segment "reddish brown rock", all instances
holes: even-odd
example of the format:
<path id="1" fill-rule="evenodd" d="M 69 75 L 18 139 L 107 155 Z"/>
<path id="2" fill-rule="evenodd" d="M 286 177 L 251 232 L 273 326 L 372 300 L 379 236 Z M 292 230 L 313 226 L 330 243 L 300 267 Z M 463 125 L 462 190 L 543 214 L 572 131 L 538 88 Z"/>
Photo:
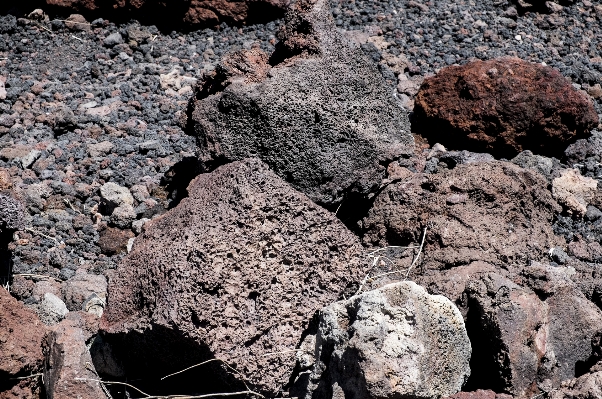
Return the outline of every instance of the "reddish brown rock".
<path id="1" fill-rule="evenodd" d="M 103 15 L 118 13 L 128 15 L 132 17 L 141 17 L 158 24 L 168 22 L 192 25 L 217 25 L 222 22 L 239 23 L 244 23 L 253 18 L 266 19 L 266 13 L 273 13 L 275 18 L 289 5 L 289 0 L 248 0 L 244 1 L 228 0 L 186 0 L 182 1 L 136 0 L 46 0 L 47 5 L 71 12 L 86 13 L 93 13 Z M 262 11 L 264 15 L 255 15 Z M 160 15 L 161 19 L 156 18 Z"/>
<path id="2" fill-rule="evenodd" d="M 108 305 L 100 325 L 105 337 L 121 352 L 127 352 L 126 363 L 129 373 L 169 374 L 212 357 L 220 358 L 238 370 L 251 387 L 272 397 L 287 385 L 295 364 L 294 349 L 315 312 L 330 303 L 355 292 L 367 269 L 367 259 L 359 242 L 336 217 L 294 190 L 258 160 L 247 159 L 222 166 L 209 174 L 200 174 L 188 187 L 189 196 L 168 213 L 148 223 L 145 231 L 136 239 L 132 251 L 119 266 L 109 285 Z M 209 384 L 227 376 L 208 378 L 209 369 L 189 371 L 187 381 L 201 379 Z M 232 381 L 230 388 L 242 385 Z"/>
<path id="3" fill-rule="evenodd" d="M 464 149 L 479 152 L 486 152 L 510 158 L 524 150 L 529 150 L 539 155 L 560 156 L 569 144 L 583 137 L 598 124 L 598 117 L 591 100 L 584 94 L 574 89 L 568 80 L 553 68 L 523 61 L 517 58 L 502 58 L 488 61 L 475 61 L 462 66 L 453 66 L 442 69 L 438 74 L 425 80 L 416 98 L 414 129 L 434 143 L 438 142 L 452 149 Z"/>
<path id="4" fill-rule="evenodd" d="M 99 237 L 99 245 L 103 254 L 112 255 L 125 252 L 127 249 L 127 244 L 129 239 L 134 237 L 134 233 L 129 230 L 123 230 L 116 228 L 111 228 L 109 227 L 100 232 Z"/>
<path id="5" fill-rule="evenodd" d="M 91 357 L 85 341 L 90 337 L 88 331 L 81 328 L 86 324 L 84 320 L 72 319 L 67 319 L 52 328 L 46 337 L 44 343 L 45 362 L 44 375 L 44 384 L 48 399 L 68 399 L 72 398 L 87 399 L 96 399 L 106 397 L 98 381 L 98 377 L 94 368 Z"/>
<path id="6" fill-rule="evenodd" d="M 425 227 L 427 231 L 423 252 L 422 268 L 436 270 L 469 264 L 475 261 L 483 261 L 499 267 L 523 266 L 528 260 L 547 260 L 549 248 L 563 244 L 564 240 L 554 235 L 551 226 L 554 214 L 562 209 L 553 199 L 546 180 L 540 173 L 505 162 L 496 161 L 461 165 L 450 170 L 435 174 L 417 174 L 388 186 L 377 197 L 372 208 L 362 222 L 364 244 L 379 247 L 420 244 Z"/>
<path id="7" fill-rule="evenodd" d="M 478 390 L 471 392 L 460 392 L 454 395 L 450 396 L 444 399 L 512 399 L 512 396 L 505 394 L 496 393 L 490 390 Z"/>
<path id="8" fill-rule="evenodd" d="M 40 378 L 36 377 L 20 380 L 15 380 L 11 378 L 27 377 L 41 372 L 43 363 L 42 342 L 47 329 L 32 311 L 26 308 L 9 294 L 4 288 L 0 287 L 0 377 L 0 398 L 33 398 L 40 395 Z"/>

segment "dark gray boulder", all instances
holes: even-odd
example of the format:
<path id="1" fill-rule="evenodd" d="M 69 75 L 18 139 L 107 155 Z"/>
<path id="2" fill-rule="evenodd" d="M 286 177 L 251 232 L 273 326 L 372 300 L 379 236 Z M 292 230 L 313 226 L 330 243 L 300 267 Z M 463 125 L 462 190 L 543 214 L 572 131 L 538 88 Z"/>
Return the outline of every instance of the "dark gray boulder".
<path id="1" fill-rule="evenodd" d="M 196 136 L 201 162 L 206 171 L 218 165 L 249 157 L 258 157 L 268 164 L 277 174 L 318 203 L 329 205 L 338 203 L 351 193 L 369 194 L 379 187 L 387 165 L 398 158 L 411 155 L 414 146 L 407 115 L 398 104 L 392 88 L 387 87 L 376 67 L 361 51 L 350 44 L 335 30 L 327 0 L 310 1 L 306 0 L 297 3 L 286 16 L 276 50 L 269 58 L 258 50 L 244 50 L 224 58 L 214 73 L 201 80 L 195 97 L 190 103 L 189 131 Z"/>

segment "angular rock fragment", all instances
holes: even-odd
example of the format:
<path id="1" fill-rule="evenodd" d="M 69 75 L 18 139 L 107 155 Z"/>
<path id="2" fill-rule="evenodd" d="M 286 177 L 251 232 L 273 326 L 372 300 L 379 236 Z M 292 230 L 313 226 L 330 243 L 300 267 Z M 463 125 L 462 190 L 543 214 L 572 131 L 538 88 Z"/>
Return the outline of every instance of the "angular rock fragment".
<path id="1" fill-rule="evenodd" d="M 276 50 L 269 58 L 256 50 L 239 52 L 227 57 L 212 76 L 206 76 L 199 84 L 196 97 L 191 102 L 190 128 L 197 139 L 201 163 L 206 171 L 217 165 L 249 157 L 258 157 L 268 164 L 279 176 L 320 204 L 335 205 L 352 193 L 366 194 L 376 191 L 385 173 L 386 165 L 395 159 L 412 154 L 413 142 L 407 116 L 384 83 L 381 74 L 360 49 L 352 47 L 335 29 L 327 0 L 304 0 L 295 5 L 287 15 Z"/>
<path id="2" fill-rule="evenodd" d="M 373 207 L 362 221 L 363 240 L 366 244 L 379 247 L 405 245 L 412 243 L 420 243 L 425 227 L 427 231 L 423 252 L 424 259 L 421 263 L 424 269 L 441 269 L 469 264 L 475 261 L 482 261 L 506 268 L 513 265 L 522 266 L 528 260 L 546 260 L 550 248 L 563 244 L 564 240 L 554 235 L 551 226 L 555 212 L 559 212 L 561 208 L 553 199 L 547 188 L 548 183 L 540 173 L 505 162 L 495 161 L 461 165 L 441 173 L 431 175 L 417 174 L 388 186 L 376 197 Z"/>
<path id="3" fill-rule="evenodd" d="M 12 297 L 4 288 L 0 287 L 0 377 L 0 397 L 13 398 L 32 398 L 40 395 L 40 385 L 41 379 L 34 374 L 41 373 L 43 362 L 42 344 L 46 328 L 34 313 Z M 35 377 L 18 380 L 13 378 L 27 377 L 33 375 Z"/>
<path id="4" fill-rule="evenodd" d="M 330 303 L 355 292 L 367 269 L 367 259 L 359 242 L 334 216 L 294 190 L 258 160 L 249 159 L 221 166 L 210 174 L 200 174 L 188 187 L 189 196 L 168 213 L 147 223 L 143 232 L 136 239 L 132 251 L 119 266 L 109 285 L 108 303 L 102 321 L 105 337 L 123 357 L 126 372 L 161 377 L 212 357 L 222 359 L 239 372 L 250 386 L 270 396 L 280 392 L 287 384 L 295 364 L 293 352 L 315 311 Z M 192 370 L 185 376 L 188 381 L 206 381 L 205 387 L 221 378 L 241 378 L 214 362 L 219 377 L 209 377 L 208 369 Z M 238 385 L 231 381 L 229 387 Z"/>
<path id="5" fill-rule="evenodd" d="M 471 361 L 473 374 L 468 382 L 468 389 L 487 388 L 511 394 L 517 398 L 529 398 L 539 393 L 542 386 L 559 387 L 562 381 L 587 372 L 595 354 L 590 342 L 599 334 L 602 327 L 602 312 L 580 292 L 572 281 L 563 274 L 561 268 L 540 266 L 533 266 L 544 274 L 537 276 L 533 290 L 520 286 L 496 273 L 490 273 L 474 278 L 467 284 L 466 291 L 468 302 L 467 329 L 472 342 L 475 355 Z"/>
<path id="6" fill-rule="evenodd" d="M 309 363 L 305 358 L 306 352 L 299 352 L 301 369 L 308 364 L 313 365 L 306 371 L 302 371 L 297 380 L 299 397 L 306 398 L 435 398 L 454 394 L 460 390 L 470 374 L 469 361 L 471 354 L 471 347 L 461 314 L 446 297 L 429 295 L 425 289 L 412 282 L 399 282 L 332 304 L 320 311 L 317 335 L 305 337 L 315 343 L 315 348 L 309 348 L 308 356 L 315 356 Z"/>
<path id="7" fill-rule="evenodd" d="M 587 211 L 587 207 L 592 198 L 597 194 L 597 180 L 589 177 L 582 176 L 577 169 L 568 169 L 561 172 L 560 176 L 553 180 L 552 185 L 552 189 L 553 197 L 562 205 L 566 208 L 568 212 L 577 216 L 584 216 Z"/>
<path id="8" fill-rule="evenodd" d="M 488 152 L 501 157 L 512 157 L 524 150 L 530 150 L 535 154 L 560 157 L 567 146 L 576 140 L 582 138 L 598 124 L 598 117 L 591 100 L 584 94 L 574 89 L 569 81 L 553 68 L 523 61 L 517 58 L 502 58 L 488 61 L 474 61 L 462 66 L 453 66 L 442 69 L 437 75 L 426 79 L 416 97 L 413 129 L 428 139 L 453 148 L 482 152 Z"/>
<path id="9" fill-rule="evenodd" d="M 48 399 L 66 399 L 70 398 L 87 399 L 97 399 L 106 397 L 98 381 L 98 377 L 94 368 L 90 354 L 86 344 L 87 334 L 74 320 L 65 320 L 58 325 L 53 327 L 45 338 L 44 345 L 45 360 L 44 377 L 44 384 Z"/>

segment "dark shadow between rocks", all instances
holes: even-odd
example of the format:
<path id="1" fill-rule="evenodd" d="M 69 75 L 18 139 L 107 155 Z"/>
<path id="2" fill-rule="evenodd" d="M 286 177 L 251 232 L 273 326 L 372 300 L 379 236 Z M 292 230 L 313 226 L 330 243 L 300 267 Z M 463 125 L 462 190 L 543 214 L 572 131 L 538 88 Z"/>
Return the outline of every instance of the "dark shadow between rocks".
<path id="1" fill-rule="evenodd" d="M 487 390 L 491 390 L 497 393 L 507 393 L 505 389 L 506 388 L 504 370 L 499 369 L 499 362 L 507 361 L 507 359 L 498 359 L 498 354 L 503 353 L 500 347 L 501 342 L 496 337 L 497 333 L 494 326 L 487 325 L 481 310 L 475 300 L 470 300 L 465 324 L 467 332 L 472 348 L 472 352 L 470 363 L 471 375 L 462 390 L 468 392 L 480 389 Z"/>
<path id="2" fill-rule="evenodd" d="M 173 165 L 163 176 L 161 182 L 161 186 L 165 186 L 168 193 L 168 197 L 170 201 L 169 206 L 170 209 L 178 205 L 182 200 L 188 196 L 187 188 L 191 181 L 201 172 L 198 160 L 196 157 L 185 157 L 180 161 Z"/>
<path id="3" fill-rule="evenodd" d="M 12 270 L 12 253 L 9 249 L 9 244 L 12 240 L 12 232 L 8 231 L 0 231 L 0 285 L 4 286 L 8 283 L 11 283 Z"/>
<path id="4" fill-rule="evenodd" d="M 235 380 L 226 373 L 227 366 L 217 360 L 190 369 L 162 380 L 161 378 L 214 358 L 208 347 L 186 337 L 183 333 L 158 325 L 153 325 L 151 329 L 140 332 L 132 331 L 128 333 L 109 336 L 103 336 L 103 340 L 109 345 L 116 361 L 122 366 L 125 376 L 120 378 L 102 373 L 102 365 L 95 364 L 101 378 L 106 381 L 118 381 L 127 383 L 150 395 L 201 395 L 213 393 L 223 393 L 245 391 L 247 387 L 241 382 Z M 108 386 L 114 399 L 129 398 L 125 391 L 126 387 L 117 384 Z M 140 395 L 133 389 L 127 388 L 129 395 Z"/>

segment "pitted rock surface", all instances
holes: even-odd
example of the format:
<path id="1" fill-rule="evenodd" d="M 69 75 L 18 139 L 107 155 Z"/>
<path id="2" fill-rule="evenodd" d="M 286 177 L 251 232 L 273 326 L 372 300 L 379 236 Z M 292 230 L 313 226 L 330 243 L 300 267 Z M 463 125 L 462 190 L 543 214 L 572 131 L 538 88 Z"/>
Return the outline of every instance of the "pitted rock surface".
<path id="1" fill-rule="evenodd" d="M 501 58 L 488 61 L 474 61 L 462 66 L 452 66 L 443 69 L 433 77 L 426 78 L 416 98 L 414 130 L 431 140 L 452 148 L 491 153 L 497 156 L 512 157 L 524 150 L 530 150 L 536 154 L 560 157 L 570 143 L 585 137 L 590 130 L 598 125 L 598 117 L 591 100 L 586 94 L 579 92 L 557 71 L 552 68 L 514 58 Z"/>
<path id="2" fill-rule="evenodd" d="M 412 282 L 405 281 L 385 286 L 328 306 L 320 311 L 318 331 L 316 337 L 308 336 L 306 340 L 315 341 L 313 367 L 301 375 L 297 382 L 300 386 L 300 396 L 308 399 L 317 397 L 324 398 L 435 398 L 458 393 L 470 374 L 471 345 L 460 313 L 453 303 L 443 296 L 429 295 L 425 289 Z M 300 357 L 300 369 L 304 366 L 304 359 Z"/>
<path id="3" fill-rule="evenodd" d="M 335 29 L 327 0 L 301 1 L 287 14 L 284 26 L 279 34 L 280 41 L 270 58 L 271 68 L 249 61 L 253 66 L 248 72 L 238 70 L 220 76 L 221 71 L 233 71 L 228 62 L 202 81 L 191 104 L 190 127 L 197 140 L 201 163 L 206 171 L 217 165 L 249 157 L 258 157 L 268 164 L 279 176 L 318 203 L 330 205 L 340 203 L 348 193 L 368 194 L 377 190 L 384 175 L 386 165 L 397 158 L 410 155 L 414 148 L 406 113 L 402 110 L 376 68 L 360 50 L 350 45 Z M 207 87 L 207 79 L 220 90 L 213 94 Z M 257 72 L 267 69 L 267 76 L 261 81 Z M 248 57 L 262 58 L 251 52 L 242 52 Z M 240 52 L 230 58 L 241 58 Z"/>
<path id="4" fill-rule="evenodd" d="M 555 212 L 562 210 L 547 189 L 547 180 L 539 173 L 505 162 L 495 161 L 461 165 L 453 169 L 431 175 L 415 174 L 390 185 L 377 196 L 373 207 L 362 221 L 365 245 L 380 247 L 420 243 L 425 228 L 427 229 L 422 264 L 424 269 L 440 269 L 470 264 L 475 261 L 482 261 L 506 268 L 513 265 L 523 265 L 526 260 L 547 259 L 549 249 L 564 243 L 564 239 L 554 235 L 551 226 Z"/>
<path id="5" fill-rule="evenodd" d="M 295 365 L 294 352 L 277 353 L 295 348 L 314 312 L 346 295 L 352 295 L 367 270 L 367 259 L 359 242 L 336 218 L 293 189 L 258 160 L 249 159 L 222 166 L 211 173 L 198 176 L 188 187 L 189 197 L 168 213 L 148 223 L 143 233 L 136 239 L 132 251 L 120 265 L 109 285 L 108 305 L 103 317 L 102 326 L 108 339 L 117 342 L 122 339 L 132 357 L 156 357 L 157 345 L 149 337 L 156 331 L 168 331 L 164 336 L 175 349 L 161 360 L 175 371 L 182 369 L 188 344 L 204 350 L 204 356 L 220 358 L 238 370 L 253 388 L 273 396 L 286 385 Z M 128 341 L 128 331 L 135 336 L 137 330 L 143 335 Z M 262 355 L 277 352 L 271 356 Z"/>
<path id="6" fill-rule="evenodd" d="M 40 378 L 34 378 L 18 380 L 12 378 L 26 377 L 40 372 L 44 361 L 42 350 L 42 343 L 46 332 L 46 328 L 35 314 L 11 296 L 4 288 L 0 287 L 0 376 L 0 397 L 5 398 L 32 397 L 36 394 L 40 394 Z"/>

